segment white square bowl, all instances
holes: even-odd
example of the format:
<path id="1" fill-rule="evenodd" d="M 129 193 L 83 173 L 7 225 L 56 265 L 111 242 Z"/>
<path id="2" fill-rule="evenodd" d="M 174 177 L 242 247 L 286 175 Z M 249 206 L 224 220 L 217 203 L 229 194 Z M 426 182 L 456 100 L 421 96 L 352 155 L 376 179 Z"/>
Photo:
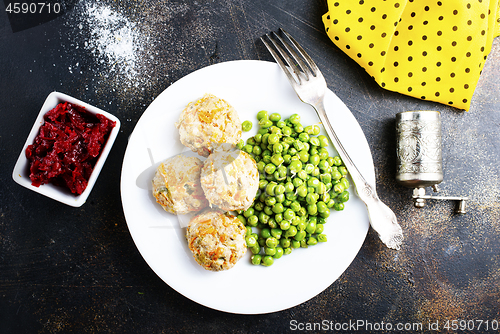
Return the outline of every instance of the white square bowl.
<path id="1" fill-rule="evenodd" d="M 12 176 L 15 182 L 33 191 L 73 207 L 80 207 L 85 203 L 97 179 L 120 129 L 120 122 L 117 117 L 91 105 L 62 93 L 56 92 L 52 92 L 45 101 L 38 115 L 20 154 L 14 169 Z M 82 194 L 78 195 L 73 194 L 70 190 L 63 187 L 53 185 L 52 183 L 44 184 L 36 187 L 31 184 L 29 167 L 29 163 L 25 153 L 27 146 L 33 143 L 35 138 L 39 134 L 39 129 L 44 123 L 44 115 L 59 104 L 60 103 L 68 102 L 82 107 L 87 111 L 93 114 L 101 114 L 116 123 L 109 136 L 94 167 L 86 188 Z"/>

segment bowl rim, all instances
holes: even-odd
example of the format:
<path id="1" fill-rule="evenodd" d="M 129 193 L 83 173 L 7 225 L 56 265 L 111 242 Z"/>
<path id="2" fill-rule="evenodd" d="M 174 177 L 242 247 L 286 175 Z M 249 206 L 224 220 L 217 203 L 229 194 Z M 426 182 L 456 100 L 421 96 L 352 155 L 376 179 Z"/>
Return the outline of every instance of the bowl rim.
<path id="1" fill-rule="evenodd" d="M 12 175 L 13 180 L 20 185 L 35 192 L 55 200 L 73 207 L 80 207 L 85 203 L 90 193 L 94 186 L 118 134 L 121 124 L 120 120 L 115 116 L 101 109 L 75 98 L 60 92 L 52 91 L 47 97 L 41 108 L 25 142 L 15 165 Z M 87 111 L 93 114 L 102 114 L 110 120 L 116 122 L 115 126 L 111 131 L 91 174 L 86 188 L 82 194 L 76 195 L 62 187 L 56 186 L 50 183 L 41 185 L 38 187 L 33 186 L 29 177 L 28 167 L 29 163 L 25 153 L 27 146 L 33 143 L 34 139 L 38 134 L 40 128 L 44 122 L 43 117 L 46 113 L 62 102 L 68 102 L 82 107 Z"/>

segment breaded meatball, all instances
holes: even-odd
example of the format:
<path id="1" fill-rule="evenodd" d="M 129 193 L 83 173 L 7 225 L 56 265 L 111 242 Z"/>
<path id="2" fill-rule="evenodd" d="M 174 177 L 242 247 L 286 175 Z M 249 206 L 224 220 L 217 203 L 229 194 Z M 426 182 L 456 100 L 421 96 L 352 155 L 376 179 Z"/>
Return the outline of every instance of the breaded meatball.
<path id="1" fill-rule="evenodd" d="M 206 94 L 201 99 L 189 103 L 181 113 L 179 120 L 175 125 L 178 128 L 182 144 L 204 157 L 208 156 L 219 143 L 227 143 L 235 145 L 239 142 L 242 132 L 241 122 L 235 109 L 226 101 L 211 94 Z"/>
<path id="2" fill-rule="evenodd" d="M 225 211 L 242 210 L 248 209 L 251 205 L 257 192 L 259 184 L 259 174 L 255 160 L 247 153 L 243 151 L 223 145 L 211 154 L 205 161 L 201 173 L 201 184 L 207 199 L 210 203 Z"/>
<path id="3" fill-rule="evenodd" d="M 199 211 L 209 205 L 200 183 L 200 174 L 203 163 L 198 157 L 187 157 L 183 155 L 177 155 L 162 162 L 158 168 L 152 181 L 153 185 L 153 195 L 158 203 L 168 212 L 175 214 L 184 214 L 195 211 Z"/>
<path id="4" fill-rule="evenodd" d="M 208 209 L 194 216 L 189 223 L 186 234 L 188 245 L 196 261 L 204 268 L 211 271 L 220 271 L 232 268 L 237 262 L 246 252 L 247 248 L 245 240 L 246 228 L 238 218 L 227 213 L 217 210 Z"/>

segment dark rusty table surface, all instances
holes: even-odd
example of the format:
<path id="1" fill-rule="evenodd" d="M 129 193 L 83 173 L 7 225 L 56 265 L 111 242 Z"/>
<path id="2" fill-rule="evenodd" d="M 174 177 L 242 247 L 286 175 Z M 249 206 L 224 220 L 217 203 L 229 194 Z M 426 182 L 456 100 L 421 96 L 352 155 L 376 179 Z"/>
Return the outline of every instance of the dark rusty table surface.
<path id="1" fill-rule="evenodd" d="M 335 331 L 334 325 L 344 325 L 339 332 L 354 332 L 345 325 L 362 320 L 382 330 L 383 324 L 422 324 L 422 332 L 462 325 L 474 326 L 475 331 L 499 332 L 500 312 L 500 39 L 495 40 L 474 95 L 470 111 L 465 112 L 440 104 L 419 100 L 381 89 L 365 71 L 336 47 L 325 34 L 321 17 L 327 10 L 326 2 L 287 0 L 160 1 L 154 0 L 81 2 L 65 1 L 65 14 L 43 23 L 33 19 L 9 20 L 4 6 L 0 5 L 0 173 L 0 333 L 77 333 L 264 332 L 288 332 L 319 324 L 328 324 L 328 330 Z M 379 195 L 395 212 L 405 234 L 404 246 L 397 252 L 383 246 L 371 229 L 358 255 L 341 277 L 319 295 L 300 305 L 280 312 L 262 315 L 236 315 L 209 309 L 184 297 L 164 283 L 148 266 L 136 248 L 127 227 L 120 200 L 120 174 L 128 137 L 150 102 L 174 82 L 193 71 L 215 63 L 241 59 L 273 60 L 258 39 L 262 34 L 283 27 L 301 43 L 322 69 L 329 86 L 350 109 L 363 129 L 373 154 Z M 11 176 L 14 165 L 43 101 L 51 91 L 60 91 L 108 111 L 121 119 L 122 128 L 95 187 L 86 203 L 81 208 L 73 208 L 41 196 L 14 183 Z M 410 190 L 395 182 L 396 156 L 395 115 L 399 111 L 424 109 L 440 111 L 442 116 L 444 180 L 441 186 L 441 194 L 469 196 L 467 214 L 454 214 L 454 202 L 430 200 L 423 209 L 413 207 Z M 104 47 L 111 36 L 106 34 L 111 18 L 134 35 L 119 35 L 134 42 L 129 48 L 111 50 Z M 272 292 L 253 286 L 245 289 L 264 301 L 273 297 Z M 103 16 L 109 8 L 107 26 Z"/>

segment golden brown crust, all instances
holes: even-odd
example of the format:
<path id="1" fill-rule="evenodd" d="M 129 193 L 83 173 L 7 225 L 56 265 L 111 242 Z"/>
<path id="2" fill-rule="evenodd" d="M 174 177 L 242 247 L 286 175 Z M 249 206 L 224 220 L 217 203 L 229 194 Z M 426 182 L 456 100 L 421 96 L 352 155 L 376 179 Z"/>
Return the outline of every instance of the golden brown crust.
<path id="1" fill-rule="evenodd" d="M 246 252 L 247 248 L 245 240 L 246 228 L 238 218 L 218 210 L 208 209 L 192 218 L 187 228 L 186 235 L 189 247 L 195 259 L 204 269 L 212 271 L 220 271 L 230 269 L 243 257 Z"/>
<path id="2" fill-rule="evenodd" d="M 179 121 L 175 124 L 179 131 L 181 143 L 200 155 L 206 157 L 220 144 L 225 143 L 236 145 L 240 139 L 242 134 L 241 123 L 238 115 L 235 109 L 226 101 L 211 94 L 206 94 L 200 99 L 189 103 L 181 113 Z"/>

